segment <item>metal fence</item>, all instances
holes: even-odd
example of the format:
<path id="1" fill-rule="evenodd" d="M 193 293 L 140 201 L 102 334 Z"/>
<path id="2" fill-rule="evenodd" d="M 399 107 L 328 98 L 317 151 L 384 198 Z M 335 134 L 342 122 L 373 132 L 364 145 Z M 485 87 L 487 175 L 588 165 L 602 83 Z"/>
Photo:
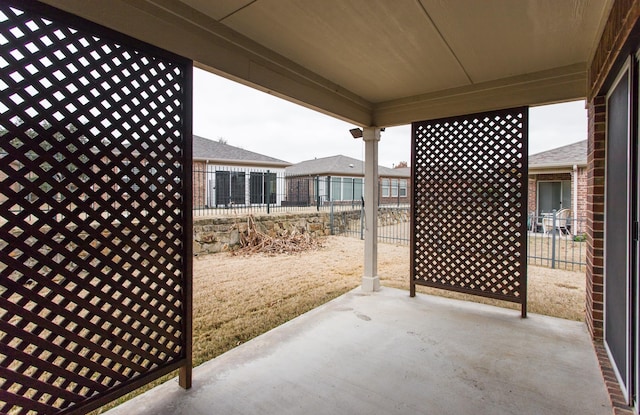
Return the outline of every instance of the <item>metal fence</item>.
<path id="1" fill-rule="evenodd" d="M 409 244 L 410 238 L 410 208 L 407 206 L 384 206 L 378 208 L 378 241 L 383 243 L 404 244 Z M 340 226 L 336 225 L 332 225 L 333 234 L 339 234 L 364 239 L 365 226 L 364 211 L 362 208 L 359 215 L 355 215 L 348 211 L 333 213 L 331 217 L 331 223 L 340 223 Z"/>
<path id="2" fill-rule="evenodd" d="M 586 217 L 580 217 L 557 218 L 555 211 L 547 214 L 537 215 L 531 214 L 528 218 L 528 235 L 527 256 L 528 264 L 558 269 L 577 271 L 585 271 L 586 263 Z M 408 245 L 410 240 L 410 226 L 409 207 L 379 207 L 378 212 L 378 242 Z M 342 235 L 364 239 L 364 214 L 361 210 L 360 215 L 353 215 L 354 211 L 332 211 L 332 234 Z"/>
<path id="3" fill-rule="evenodd" d="M 540 215 L 530 214 L 528 220 L 528 245 L 527 254 L 528 264 L 574 271 L 581 271 L 586 269 L 586 217 L 559 217 L 557 210 L 549 213 Z"/>
<path id="4" fill-rule="evenodd" d="M 318 176 L 307 177 L 287 176 L 282 169 L 251 169 L 235 167 L 209 166 L 195 164 L 193 171 L 193 198 L 194 216 L 213 216 L 257 214 L 314 212 L 319 211 L 328 212 L 331 216 L 331 228 L 332 234 L 364 238 L 364 214 L 362 210 L 364 183 L 361 177 L 340 177 Z M 586 266 L 585 217 L 557 218 L 557 211 L 539 215 L 532 214 L 528 216 L 527 264 L 570 270 L 584 270 Z M 410 244 L 410 212 L 408 196 L 411 192 L 410 183 L 403 184 L 401 180 L 381 180 L 379 181 L 378 216 L 378 240 L 383 243 Z"/>
<path id="5" fill-rule="evenodd" d="M 213 216 L 243 214 L 262 214 L 313 211 L 337 212 L 358 210 L 362 204 L 364 192 L 364 181 L 362 177 L 301 176 L 286 176 L 283 169 L 246 168 L 223 166 L 214 166 L 195 163 L 193 170 L 193 207 L 195 216 Z M 411 190 L 408 179 L 389 179 L 381 178 L 378 184 L 380 196 L 377 201 L 378 206 L 407 207 Z"/>

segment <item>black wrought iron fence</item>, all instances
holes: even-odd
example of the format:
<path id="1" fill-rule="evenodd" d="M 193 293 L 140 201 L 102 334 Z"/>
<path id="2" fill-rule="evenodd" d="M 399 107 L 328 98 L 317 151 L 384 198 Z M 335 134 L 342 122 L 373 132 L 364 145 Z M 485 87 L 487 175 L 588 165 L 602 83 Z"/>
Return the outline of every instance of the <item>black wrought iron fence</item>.
<path id="1" fill-rule="evenodd" d="M 359 210 L 362 204 L 364 192 L 364 179 L 360 177 L 306 176 L 287 176 L 283 168 L 277 169 L 232 167 L 195 162 L 193 170 L 193 200 L 194 216 L 208 216 L 242 214 L 265 214 L 287 212 L 317 211 L 336 212 Z M 391 206 L 408 208 L 409 180 L 381 178 L 378 183 L 379 191 L 378 206 Z"/>
<path id="2" fill-rule="evenodd" d="M 575 271 L 585 270 L 586 264 L 586 217 L 582 216 L 575 217 L 562 211 L 554 211 L 540 215 L 530 214 L 528 218 L 528 244 L 527 255 L 529 264 Z"/>
<path id="3" fill-rule="evenodd" d="M 558 211 L 540 215 L 531 214 L 528 218 L 528 239 L 527 254 L 528 264 L 558 269 L 562 269 L 574 271 L 584 271 L 586 266 L 586 217 L 580 217 L 558 216 Z M 410 220 L 408 207 L 379 207 L 378 212 L 378 241 L 383 243 L 408 244 L 410 239 Z M 364 211 L 357 215 L 347 211 L 332 214 L 336 225 L 332 227 L 333 233 L 363 239 L 365 230 Z"/>
<path id="4" fill-rule="evenodd" d="M 404 244 L 408 245 L 410 240 L 410 209 L 406 206 L 383 206 L 378 208 L 378 241 L 383 243 Z M 364 213 L 363 208 L 359 211 L 356 211 L 357 215 L 346 211 L 338 214 L 334 214 L 332 218 L 336 218 L 340 221 L 342 228 L 336 228 L 333 233 L 364 239 L 365 226 Z"/>

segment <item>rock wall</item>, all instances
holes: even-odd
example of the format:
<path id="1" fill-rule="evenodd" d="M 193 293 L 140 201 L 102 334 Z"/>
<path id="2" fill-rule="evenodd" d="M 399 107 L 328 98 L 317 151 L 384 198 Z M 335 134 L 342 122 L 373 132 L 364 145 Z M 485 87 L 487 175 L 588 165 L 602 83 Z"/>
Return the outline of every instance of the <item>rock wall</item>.
<path id="1" fill-rule="evenodd" d="M 201 218 L 194 218 L 193 245 L 193 255 L 215 253 L 230 250 L 239 245 L 241 233 L 246 232 L 248 227 L 248 216 L 240 216 L 236 217 Z M 332 234 L 331 221 L 331 216 L 329 212 L 318 212 L 314 213 L 258 215 L 254 216 L 256 226 L 259 231 L 272 236 L 295 230 L 302 233 L 311 233 L 314 237 Z M 343 216 L 341 211 L 340 215 L 334 214 L 333 221 L 334 233 L 339 233 L 341 225 L 347 216 Z M 361 214 L 359 210 L 352 212 L 348 216 Z"/>
<path id="2" fill-rule="evenodd" d="M 309 233 L 315 237 L 342 233 L 349 229 L 360 226 L 360 209 L 336 212 L 332 214 L 328 212 L 316 212 L 312 213 L 253 215 L 258 231 L 274 236 L 295 230 L 301 233 Z M 206 218 L 194 218 L 193 245 L 194 255 L 216 253 L 230 250 L 239 245 L 241 233 L 248 231 L 248 215 L 246 216 Z M 409 209 L 380 208 L 378 212 L 378 225 L 382 226 L 409 221 Z"/>
<path id="3" fill-rule="evenodd" d="M 404 223 L 410 221 L 410 210 L 405 208 L 389 208 L 383 207 L 378 209 L 378 226 L 386 226 L 393 225 L 399 223 Z"/>

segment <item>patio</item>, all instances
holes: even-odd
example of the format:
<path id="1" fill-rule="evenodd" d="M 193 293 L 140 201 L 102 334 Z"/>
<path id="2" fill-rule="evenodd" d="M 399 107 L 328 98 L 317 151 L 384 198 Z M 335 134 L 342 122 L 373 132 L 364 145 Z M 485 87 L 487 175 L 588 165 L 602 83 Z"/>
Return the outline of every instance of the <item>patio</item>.
<path id="1" fill-rule="evenodd" d="M 522 320 L 517 311 L 424 295 L 410 298 L 406 291 L 383 287 L 379 292 L 366 294 L 357 289 L 293 320 L 194 369 L 192 389 L 182 390 L 174 379 L 109 411 L 108 415 L 129 414 L 253 414 L 257 413 L 274 414 L 404 414 L 423 413 L 446 414 L 476 413 L 483 414 L 611 414 L 612 410 L 586 326 L 582 323 L 532 314 Z"/>

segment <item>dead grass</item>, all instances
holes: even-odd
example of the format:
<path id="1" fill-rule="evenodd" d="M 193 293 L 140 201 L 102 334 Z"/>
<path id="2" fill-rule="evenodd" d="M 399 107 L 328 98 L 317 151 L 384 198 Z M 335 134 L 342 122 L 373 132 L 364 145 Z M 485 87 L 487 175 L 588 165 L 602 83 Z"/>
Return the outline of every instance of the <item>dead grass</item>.
<path id="1" fill-rule="evenodd" d="M 362 272 L 362 249 L 347 243 L 350 239 L 336 237 L 324 243 L 325 247 L 312 251 L 290 255 L 271 256 L 264 254 L 248 256 L 233 256 L 227 253 L 197 257 L 194 261 L 194 336 L 193 345 L 195 366 L 332 299 L 354 288 L 359 284 Z"/>

